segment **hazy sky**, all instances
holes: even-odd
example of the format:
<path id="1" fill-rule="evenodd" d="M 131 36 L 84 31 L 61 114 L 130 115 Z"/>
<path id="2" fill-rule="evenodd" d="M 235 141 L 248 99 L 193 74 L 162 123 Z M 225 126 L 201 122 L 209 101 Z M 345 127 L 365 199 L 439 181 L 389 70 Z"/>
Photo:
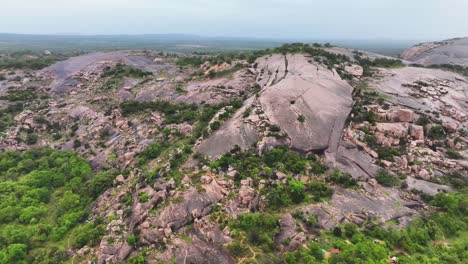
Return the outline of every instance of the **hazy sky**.
<path id="1" fill-rule="evenodd" d="M 208 36 L 233 36 L 283 38 L 374 38 L 409 39 L 442 39 L 461 36 L 468 36 L 468 0 L 248 0 L 0 0 L 0 32 L 15 33 L 59 34 L 131 34 L 154 33 L 187 33 Z"/>

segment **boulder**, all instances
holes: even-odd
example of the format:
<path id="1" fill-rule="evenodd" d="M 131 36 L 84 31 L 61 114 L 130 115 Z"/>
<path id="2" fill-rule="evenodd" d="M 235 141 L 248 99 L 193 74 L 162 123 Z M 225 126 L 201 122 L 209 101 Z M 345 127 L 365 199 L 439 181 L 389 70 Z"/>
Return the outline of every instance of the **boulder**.
<path id="1" fill-rule="evenodd" d="M 397 122 L 413 122 L 414 120 L 414 113 L 412 110 L 406 109 L 401 109 L 394 113 L 393 120 Z"/>
<path id="2" fill-rule="evenodd" d="M 400 138 L 405 137 L 408 133 L 408 124 L 406 123 L 377 123 L 376 128 L 377 131 L 388 135 L 396 138 Z"/>
<path id="3" fill-rule="evenodd" d="M 430 179 L 430 175 L 428 171 L 425 169 L 421 169 L 418 173 L 417 175 L 419 176 L 417 177 L 423 180 L 428 180 Z"/>
<path id="4" fill-rule="evenodd" d="M 244 207 L 249 207 L 249 205 L 253 202 L 256 197 L 256 194 L 254 189 L 248 186 L 241 186 L 241 187 L 239 191 L 238 197 L 240 201 L 240 204 Z"/>
<path id="5" fill-rule="evenodd" d="M 424 140 L 424 128 L 422 126 L 416 125 L 411 125 L 409 130 L 410 136 L 416 140 Z"/>

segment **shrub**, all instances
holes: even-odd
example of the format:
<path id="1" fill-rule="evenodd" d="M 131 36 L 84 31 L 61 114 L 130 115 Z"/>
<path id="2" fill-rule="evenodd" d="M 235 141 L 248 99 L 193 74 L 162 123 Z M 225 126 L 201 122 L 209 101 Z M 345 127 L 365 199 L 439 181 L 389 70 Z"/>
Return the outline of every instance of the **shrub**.
<path id="1" fill-rule="evenodd" d="M 237 258 L 248 256 L 251 253 L 248 247 L 242 243 L 238 242 L 239 241 L 235 241 L 226 246 L 228 247 L 227 248 L 231 254 L 233 256 Z"/>
<path id="2" fill-rule="evenodd" d="M 325 173 L 326 169 L 327 169 L 326 166 L 319 162 L 311 162 L 310 165 L 310 171 L 315 174 L 319 175 Z"/>
<path id="3" fill-rule="evenodd" d="M 357 181 L 348 173 L 344 173 L 340 171 L 337 169 L 336 168 L 330 176 L 330 181 L 340 185 L 346 188 L 353 187 L 357 185 Z"/>
<path id="4" fill-rule="evenodd" d="M 127 239 L 127 243 L 132 246 L 135 247 L 137 246 L 138 240 L 139 240 L 137 236 L 129 236 Z"/>
<path id="5" fill-rule="evenodd" d="M 304 123 L 305 121 L 305 116 L 301 114 L 302 115 L 299 115 L 297 119 L 300 123 Z"/>
<path id="6" fill-rule="evenodd" d="M 386 187 L 400 186 L 400 180 L 396 177 L 388 172 L 384 170 L 379 170 L 375 178 L 377 181 L 377 182 Z"/>
<path id="7" fill-rule="evenodd" d="M 427 132 L 428 139 L 429 138 L 433 140 L 442 140 L 446 138 L 446 133 L 443 127 L 439 125 L 433 125 Z"/>
<path id="8" fill-rule="evenodd" d="M 150 200 L 148 199 L 150 198 L 148 194 L 146 193 L 139 193 L 138 196 L 138 198 L 141 203 L 144 203 Z"/>
<path id="9" fill-rule="evenodd" d="M 319 226 L 319 221 L 316 215 L 312 214 L 308 215 L 304 222 L 307 226 L 314 228 L 320 227 Z"/>
<path id="10" fill-rule="evenodd" d="M 76 148 L 82 147 L 81 146 L 81 141 L 77 139 L 75 139 L 73 143 L 73 147 Z"/>
<path id="11" fill-rule="evenodd" d="M 377 146 L 376 148 L 375 146 L 375 150 L 378 155 L 379 159 L 384 160 L 390 161 L 394 161 L 394 156 L 398 156 L 401 154 L 399 150 L 394 148 L 388 147 Z"/>
<path id="12" fill-rule="evenodd" d="M 281 128 L 279 126 L 275 125 L 270 125 L 269 128 L 271 132 L 280 132 L 281 130 Z"/>
<path id="13" fill-rule="evenodd" d="M 210 126 L 211 130 L 215 131 L 216 130 L 221 126 L 221 122 L 219 121 L 215 121 L 211 123 Z"/>
<path id="14" fill-rule="evenodd" d="M 266 214 L 242 214 L 238 216 L 238 221 L 233 226 L 234 228 L 238 228 L 246 233 L 247 240 L 250 244 L 258 246 L 266 251 L 271 251 L 275 249 L 276 245 L 272 238 L 279 232 L 279 218 L 275 216 Z"/>
<path id="15" fill-rule="evenodd" d="M 453 159 L 462 159 L 463 157 L 460 153 L 455 150 L 451 149 L 447 150 L 446 154 L 448 158 Z"/>
<path id="16" fill-rule="evenodd" d="M 310 194 L 312 194 L 315 201 L 321 201 L 325 199 L 327 199 L 331 197 L 333 193 L 333 189 L 332 189 L 325 184 L 320 182 L 312 182 L 307 185 L 307 189 L 309 190 Z"/>
<path id="17" fill-rule="evenodd" d="M 246 118 L 250 116 L 252 110 L 251 107 L 249 107 L 244 111 L 242 116 L 244 117 L 242 118 Z"/>
<path id="18" fill-rule="evenodd" d="M 29 145 L 33 145 L 37 143 L 38 137 L 36 134 L 27 134 L 26 141 L 27 144 Z"/>

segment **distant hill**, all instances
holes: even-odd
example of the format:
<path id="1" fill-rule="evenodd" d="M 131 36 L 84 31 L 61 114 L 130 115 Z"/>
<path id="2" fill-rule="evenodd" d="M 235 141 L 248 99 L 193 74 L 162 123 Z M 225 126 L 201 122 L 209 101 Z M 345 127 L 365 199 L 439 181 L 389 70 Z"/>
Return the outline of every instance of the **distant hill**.
<path id="1" fill-rule="evenodd" d="M 359 40 L 337 39 L 269 39 L 238 37 L 209 37 L 187 34 L 153 34 L 131 35 L 35 35 L 13 34 L 0 33 L 0 51 L 35 50 L 47 50 L 59 52 L 82 51 L 95 51 L 125 49 L 139 49 L 181 51 L 216 52 L 225 52 L 257 50 L 281 46 L 282 44 L 294 42 L 321 43 L 330 43 L 334 45 L 368 51 L 390 56 L 397 56 L 407 48 L 417 43 L 416 41 L 404 40 L 365 39 Z"/>
<path id="2" fill-rule="evenodd" d="M 449 64 L 454 64 L 459 65 L 468 66 L 468 38 L 458 38 L 437 42 L 430 42 L 417 45 L 410 48 L 405 51 L 401 56 L 401 58 L 415 63 L 424 65 Z"/>

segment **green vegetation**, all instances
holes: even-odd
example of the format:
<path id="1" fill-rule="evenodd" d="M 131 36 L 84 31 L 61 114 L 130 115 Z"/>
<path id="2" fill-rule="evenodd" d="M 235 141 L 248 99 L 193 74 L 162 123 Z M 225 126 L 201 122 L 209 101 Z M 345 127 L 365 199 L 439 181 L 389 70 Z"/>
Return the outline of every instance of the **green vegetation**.
<path id="1" fill-rule="evenodd" d="M 243 214 L 238 216 L 238 220 L 230 224 L 232 230 L 239 230 L 238 236 L 244 238 L 248 244 L 258 247 L 265 252 L 271 252 L 276 249 L 276 245 L 272 238 L 279 232 L 279 218 L 275 216 L 266 214 Z M 237 252 L 236 255 L 243 255 L 247 252 Z"/>
<path id="2" fill-rule="evenodd" d="M 206 134 L 206 128 L 213 117 L 217 113 L 223 108 L 225 109 L 225 113 L 219 117 L 221 121 L 225 120 L 242 106 L 242 101 L 236 99 L 215 105 L 207 105 L 199 106 L 195 104 L 173 104 L 167 101 L 145 102 L 129 101 L 123 102 L 120 106 L 123 115 L 127 116 L 149 110 L 152 111 L 159 111 L 165 115 L 165 121 L 167 124 L 180 123 L 186 122 L 190 124 L 197 124 L 193 132 L 192 138 L 196 139 L 201 136 Z"/>
<path id="3" fill-rule="evenodd" d="M 23 110 L 24 106 L 22 103 L 15 103 L 17 104 L 12 104 L 7 107 L 6 109 L 0 110 L 0 133 L 5 132 L 8 128 L 14 124 L 14 117 Z"/>
<path id="4" fill-rule="evenodd" d="M 427 133 L 427 137 L 433 140 L 442 140 L 446 138 L 447 136 L 446 132 L 442 126 L 438 125 L 434 125 L 425 133 Z"/>
<path id="5" fill-rule="evenodd" d="M 400 186 L 400 179 L 396 176 L 382 169 L 378 171 L 376 176 L 375 179 L 382 185 L 386 187 Z"/>
<path id="6" fill-rule="evenodd" d="M 148 72 L 126 65 L 118 63 L 115 67 L 111 68 L 111 67 L 106 68 L 103 74 L 102 73 L 102 77 L 117 77 L 115 76 L 121 77 L 142 78 L 152 75 L 152 72 Z"/>
<path id="7" fill-rule="evenodd" d="M 211 70 L 208 74 L 209 78 L 217 78 L 229 76 L 243 68 L 244 68 L 244 66 L 239 64 L 236 64 L 236 65 L 232 67 L 225 70 L 219 71 L 215 71 Z"/>
<path id="8" fill-rule="evenodd" d="M 0 109 L 0 134 L 5 131 L 14 124 L 14 117 L 26 108 L 30 106 L 35 102 L 40 101 L 36 99 L 47 99 L 47 96 L 43 94 L 40 94 L 32 87 L 24 90 L 11 90 L 5 95 L 0 98 L 0 100 L 6 100 L 10 102 L 5 109 Z"/>
<path id="9" fill-rule="evenodd" d="M 138 198 L 139 202 L 143 203 L 147 202 L 150 198 L 148 194 L 146 193 L 139 193 Z"/>
<path id="10" fill-rule="evenodd" d="M 239 219 L 229 224 L 235 240 L 228 248 L 236 258 L 255 258 L 252 263 L 260 262 L 264 259 L 275 259 L 275 263 L 286 263 L 290 264 L 303 263 L 349 263 L 353 264 L 370 263 L 389 263 L 390 258 L 395 256 L 399 263 L 414 263 L 433 264 L 451 263 L 460 264 L 465 263 L 468 244 L 466 237 L 468 230 L 467 213 L 468 195 L 465 188 L 463 192 L 448 194 L 439 194 L 431 199 L 430 204 L 438 209 L 423 215 L 415 220 L 406 227 L 401 229 L 386 228 L 379 225 L 368 225 L 358 226 L 352 223 L 341 224 L 331 231 L 326 231 L 317 235 L 316 242 L 309 242 L 306 246 L 280 256 L 270 253 L 276 249 L 276 245 L 271 243 L 272 239 L 278 234 L 278 216 L 264 213 L 248 214 L 240 215 Z M 293 217 L 311 227 L 317 227 L 317 219 L 315 215 L 306 216 L 302 211 L 294 211 Z M 325 252 L 332 252 L 335 251 L 327 259 Z M 255 252 L 255 256 L 251 253 Z"/>
<path id="11" fill-rule="evenodd" d="M 461 75 L 468 76 L 468 67 L 459 65 L 451 64 L 440 64 L 438 65 L 434 65 L 426 66 L 429 68 L 440 69 L 448 71 L 450 71 L 461 74 Z M 417 64 L 413 64 L 410 66 L 417 67 L 424 67 L 423 65 Z"/>
<path id="12" fill-rule="evenodd" d="M 355 54 L 355 56 L 354 57 L 363 68 L 363 76 L 373 76 L 375 72 L 375 68 L 400 68 L 405 66 L 401 60 L 382 58 L 377 58 L 372 60 L 370 59 L 366 59 L 362 58 L 360 54 Z"/>
<path id="13" fill-rule="evenodd" d="M 297 119 L 300 123 L 304 123 L 305 122 L 305 118 L 304 115 L 300 114 L 302 115 L 299 115 Z"/>
<path id="14" fill-rule="evenodd" d="M 21 153 L 17 152 L 6 152 L 0 154 L 0 263 L 58 263 L 66 258 L 65 251 L 69 245 L 78 248 L 88 244 L 93 245 L 98 241 L 104 229 L 101 222 L 97 220 L 82 224 L 88 217 L 91 202 L 105 190 L 109 188 L 114 176 L 112 172 L 93 173 L 89 164 L 84 160 L 69 152 L 60 152 L 47 149 L 37 149 Z"/>
<path id="15" fill-rule="evenodd" d="M 0 97 L 0 100 L 7 100 L 11 102 L 26 101 L 31 101 L 38 98 L 39 97 L 37 92 L 33 89 L 28 89 L 26 90 L 12 90 L 8 91 L 7 95 L 3 96 Z"/>
<path id="16" fill-rule="evenodd" d="M 354 87 L 353 98 L 355 98 L 355 102 L 352 108 L 351 113 L 350 120 L 354 122 L 358 122 L 358 123 L 367 121 L 371 124 L 375 124 L 377 120 L 377 116 L 374 112 L 370 111 L 367 107 L 368 105 L 372 105 L 376 103 L 385 107 L 385 98 L 375 90 L 369 87 L 368 82 L 363 81 L 359 83 Z"/>
<path id="17" fill-rule="evenodd" d="M 210 124 L 211 131 L 212 129 L 213 131 L 218 129 L 221 125 L 221 122 L 219 121 L 214 121 L 214 122 Z"/>
<path id="18" fill-rule="evenodd" d="M 252 152 L 243 152 L 238 149 L 240 148 L 234 148 L 230 153 L 226 154 L 216 161 L 209 164 L 211 168 L 216 169 L 227 170 L 229 166 L 232 166 L 239 171 L 240 175 L 239 180 L 250 177 L 256 180 L 261 172 L 269 171 L 273 168 L 285 173 L 291 173 L 295 174 L 306 173 L 307 165 L 310 163 L 314 163 L 296 152 L 289 150 L 286 148 L 275 148 L 266 152 L 261 156 Z"/>
<path id="19" fill-rule="evenodd" d="M 287 184 L 279 184 L 267 187 L 263 191 L 263 195 L 265 195 L 267 204 L 269 209 L 276 210 L 290 205 L 297 204 L 308 201 L 309 202 L 320 201 L 325 198 L 329 198 L 333 194 L 333 190 L 324 184 L 318 182 L 306 183 L 299 181 L 290 180 Z"/>
<path id="20" fill-rule="evenodd" d="M 198 67 L 204 63 L 204 62 L 203 58 L 194 56 L 192 56 L 188 57 L 178 58 L 176 62 L 176 65 L 180 67 Z"/>
<path id="21" fill-rule="evenodd" d="M 208 136 L 209 123 L 217 113 L 221 113 L 216 122 L 220 124 L 242 106 L 242 102 L 238 100 L 234 100 L 215 105 L 205 105 L 201 106 L 180 104 L 176 105 L 166 102 L 140 103 L 136 102 L 121 105 L 122 109 L 127 109 L 127 114 L 147 110 L 145 109 L 160 111 L 166 114 L 166 123 L 173 123 L 188 122 L 194 126 L 191 135 L 185 135 L 181 133 L 176 129 L 163 129 L 158 138 L 143 151 L 137 155 L 138 167 L 145 169 L 145 175 L 141 180 L 151 181 L 158 177 L 163 177 L 172 178 L 178 181 L 182 179 L 184 175 L 179 170 L 181 166 L 193 152 L 193 146 L 198 138 Z M 149 162 L 158 158 L 160 161 L 156 167 L 149 170 L 147 166 Z M 170 164 L 170 169 L 167 170 L 166 164 Z M 197 158 L 203 159 L 202 156 Z"/>
<path id="22" fill-rule="evenodd" d="M 68 56 L 63 54 L 51 54 L 47 55 L 42 53 L 30 51 L 17 51 L 19 52 L 8 53 L 4 56 L 0 56 L 0 69 L 15 69 L 34 70 L 38 70 L 46 67 L 58 61 L 64 60 L 68 58 Z"/>
<path id="23" fill-rule="evenodd" d="M 357 181 L 348 173 L 344 173 L 337 169 L 335 169 L 328 179 L 332 182 L 347 188 L 353 187 L 357 185 Z"/>
<path id="24" fill-rule="evenodd" d="M 305 202 L 317 202 L 327 199 L 333 194 L 333 190 L 324 183 L 313 179 L 311 175 L 320 175 L 324 173 L 326 169 L 321 163 L 314 161 L 315 156 L 304 157 L 303 155 L 283 147 L 278 147 L 266 152 L 261 156 L 252 152 L 244 152 L 237 148 L 233 149 L 230 153 L 226 154 L 216 161 L 210 163 L 209 166 L 213 169 L 226 171 L 230 167 L 236 169 L 239 173 L 234 180 L 237 184 L 242 179 L 249 177 L 254 181 L 254 185 L 258 185 L 260 180 L 275 177 L 274 170 L 287 175 L 287 183 L 272 184 L 262 190 L 262 194 L 269 209 L 276 210 L 295 204 L 299 204 Z M 310 175 L 310 181 L 304 182 L 293 179 L 292 175 L 302 175 Z"/>
<path id="25" fill-rule="evenodd" d="M 453 149 L 448 149 L 446 153 L 447 157 L 451 159 L 463 159 L 463 156 L 457 151 Z"/>
<path id="26" fill-rule="evenodd" d="M 108 80 L 102 85 L 101 90 L 114 90 L 120 87 L 123 83 L 125 77 L 136 78 L 140 79 L 145 78 L 152 75 L 152 73 L 141 70 L 137 68 L 122 64 L 118 63 L 114 68 L 108 67 L 106 68 L 101 76 L 103 78 L 108 78 Z"/>

